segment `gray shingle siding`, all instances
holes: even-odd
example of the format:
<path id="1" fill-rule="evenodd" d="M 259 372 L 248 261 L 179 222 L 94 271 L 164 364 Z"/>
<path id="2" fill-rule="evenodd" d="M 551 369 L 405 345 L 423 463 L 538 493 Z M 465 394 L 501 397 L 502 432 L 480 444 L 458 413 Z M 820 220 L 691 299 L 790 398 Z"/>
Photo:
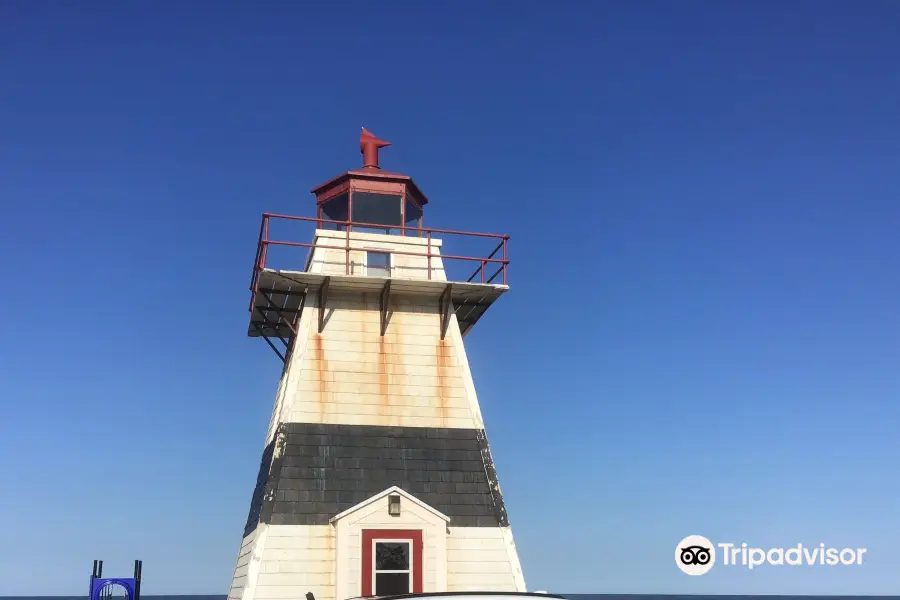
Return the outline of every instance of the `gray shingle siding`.
<path id="1" fill-rule="evenodd" d="M 260 522 L 275 524 L 326 525 L 333 516 L 394 485 L 408 492 L 451 518 L 450 526 L 506 526 L 508 522 L 485 434 L 483 429 L 430 428 L 292 423 L 280 425 L 275 439 L 264 451 L 245 530 L 245 536 Z"/>
<path id="2" fill-rule="evenodd" d="M 260 520 L 264 502 L 264 497 L 267 490 L 270 478 L 270 472 L 275 444 L 273 439 L 265 448 L 262 455 L 256 483 L 251 498 L 251 502 L 249 512 L 244 531 L 244 538 L 255 530 L 257 524 Z"/>

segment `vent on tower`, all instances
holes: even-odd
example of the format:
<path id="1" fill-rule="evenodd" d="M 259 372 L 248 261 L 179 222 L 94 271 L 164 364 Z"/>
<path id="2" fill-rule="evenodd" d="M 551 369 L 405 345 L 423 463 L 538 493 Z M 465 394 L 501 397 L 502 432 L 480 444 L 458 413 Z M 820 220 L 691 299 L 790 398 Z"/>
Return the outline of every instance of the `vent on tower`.
<path id="1" fill-rule="evenodd" d="M 360 139 L 360 149 L 363 156 L 363 168 L 368 168 L 379 169 L 378 152 L 380 148 L 390 146 L 390 142 L 379 139 L 363 127 Z"/>

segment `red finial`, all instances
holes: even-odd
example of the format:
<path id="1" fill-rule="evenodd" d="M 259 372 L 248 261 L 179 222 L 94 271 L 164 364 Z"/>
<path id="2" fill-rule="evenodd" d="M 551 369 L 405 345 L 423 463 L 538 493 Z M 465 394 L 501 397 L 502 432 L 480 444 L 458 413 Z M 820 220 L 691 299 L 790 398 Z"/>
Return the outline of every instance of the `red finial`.
<path id="1" fill-rule="evenodd" d="M 390 142 L 379 139 L 363 127 L 360 139 L 360 149 L 363 156 L 364 168 L 379 168 L 378 157 L 378 150 L 384 147 L 391 146 Z"/>

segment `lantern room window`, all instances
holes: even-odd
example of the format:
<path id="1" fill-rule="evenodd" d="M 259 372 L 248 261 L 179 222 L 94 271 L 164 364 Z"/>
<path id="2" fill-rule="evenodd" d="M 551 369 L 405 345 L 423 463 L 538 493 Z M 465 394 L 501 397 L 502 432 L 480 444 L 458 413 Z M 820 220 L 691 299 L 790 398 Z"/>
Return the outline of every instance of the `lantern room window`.
<path id="1" fill-rule="evenodd" d="M 387 234 L 399 233 L 399 229 L 402 225 L 402 196 L 376 193 L 360 192 L 353 192 L 352 197 L 352 221 L 356 224 L 372 224 L 371 227 L 357 225 L 354 229 L 360 231 Z"/>
<path id="2" fill-rule="evenodd" d="M 321 218 L 330 221 L 347 221 L 349 218 L 349 197 L 347 193 L 339 195 L 332 199 L 325 202 L 321 205 Z M 334 223 L 323 223 L 322 228 L 332 230 L 345 230 L 347 226 Z"/>
<path id="3" fill-rule="evenodd" d="M 421 228 L 423 224 L 423 212 L 421 207 L 414 199 L 395 194 L 391 194 L 354 191 L 350 193 L 342 193 L 324 202 L 319 205 L 319 218 L 326 222 L 320 224 L 320 229 L 346 231 L 344 222 L 351 221 L 353 230 L 363 232 L 419 236 L 422 232 L 406 231 L 406 228 Z"/>
<path id="4" fill-rule="evenodd" d="M 414 202 L 407 197 L 405 204 L 405 208 L 404 223 L 405 227 L 420 228 L 422 227 L 422 209 Z M 408 235 L 418 235 L 422 233 L 413 231 L 408 233 Z"/>

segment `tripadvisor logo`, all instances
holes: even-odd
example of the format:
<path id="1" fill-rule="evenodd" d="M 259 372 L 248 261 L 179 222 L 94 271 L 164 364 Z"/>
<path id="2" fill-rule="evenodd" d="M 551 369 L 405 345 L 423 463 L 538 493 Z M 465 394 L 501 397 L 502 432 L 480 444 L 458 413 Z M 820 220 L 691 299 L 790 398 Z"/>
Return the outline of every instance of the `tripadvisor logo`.
<path id="1" fill-rule="evenodd" d="M 685 573 L 693 576 L 706 574 L 714 565 L 716 561 L 716 555 L 715 546 L 707 538 L 697 535 L 690 535 L 682 540 L 675 548 L 675 563 Z"/>
<path id="2" fill-rule="evenodd" d="M 751 570 L 764 565 L 787 566 L 841 566 L 861 565 L 867 548 L 848 548 L 838 549 L 820 544 L 816 546 L 806 546 L 799 544 L 786 548 L 771 548 L 767 549 L 752 547 L 747 544 L 722 543 L 714 544 L 707 538 L 697 535 L 691 535 L 680 541 L 675 548 L 675 562 L 679 569 L 691 576 L 703 575 L 710 571 L 717 562 L 724 566 L 740 566 Z"/>

